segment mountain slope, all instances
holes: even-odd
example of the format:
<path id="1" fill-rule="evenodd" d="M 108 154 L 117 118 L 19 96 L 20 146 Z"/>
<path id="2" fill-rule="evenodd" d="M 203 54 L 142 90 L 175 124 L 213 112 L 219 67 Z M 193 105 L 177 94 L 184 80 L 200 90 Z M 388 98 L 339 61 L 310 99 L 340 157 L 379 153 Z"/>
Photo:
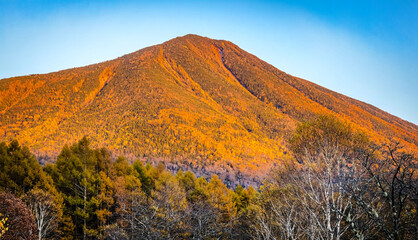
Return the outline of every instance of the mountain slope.
<path id="1" fill-rule="evenodd" d="M 292 132 L 298 122 L 309 119 L 318 114 L 330 114 L 351 122 L 357 127 L 365 131 L 378 143 L 394 138 L 416 152 L 418 142 L 418 127 L 367 104 L 334 92 L 302 79 L 288 75 L 227 41 L 214 40 L 194 35 L 186 35 L 155 46 L 149 47 L 113 60 L 93 65 L 46 74 L 25 76 L 0 80 L 0 141 L 8 141 L 14 138 L 29 146 L 41 159 L 53 159 L 65 143 L 71 143 L 88 134 L 94 146 L 105 146 L 116 154 L 124 154 L 133 157 L 170 161 L 185 168 L 191 168 L 228 175 L 228 170 L 236 175 L 259 173 L 278 163 L 286 153 L 286 135 Z"/>

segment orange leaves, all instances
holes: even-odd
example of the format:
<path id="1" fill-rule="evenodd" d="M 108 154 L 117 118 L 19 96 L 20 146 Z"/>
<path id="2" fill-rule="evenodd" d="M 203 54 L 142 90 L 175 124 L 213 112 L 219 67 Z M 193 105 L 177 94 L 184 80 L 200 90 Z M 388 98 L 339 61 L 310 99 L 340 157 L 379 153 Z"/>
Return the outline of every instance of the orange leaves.
<path id="1" fill-rule="evenodd" d="M 80 78 L 82 79 L 76 83 L 73 87 L 73 90 L 75 93 L 79 91 L 81 88 L 85 80 L 84 78 Z"/>
<path id="2" fill-rule="evenodd" d="M 319 114 L 328 114 L 353 123 L 354 127 L 363 130 L 376 142 L 384 142 L 392 138 L 397 139 L 411 149 L 417 149 L 418 138 L 416 125 L 407 123 L 371 106 L 336 93 L 299 78 L 288 75 L 227 41 L 218 41 L 189 34 L 157 46 L 150 47 L 108 62 L 41 75 L 35 75 L 0 80 L 0 140 L 9 140 L 17 138 L 39 153 L 56 155 L 63 142 L 70 143 L 85 135 L 90 135 L 94 146 L 105 146 L 117 154 L 128 154 L 132 156 L 144 156 L 155 159 L 185 160 L 204 165 L 222 163 L 244 171 L 256 172 L 268 165 L 275 164 L 285 155 L 287 137 L 295 129 L 298 122 L 315 118 Z"/>

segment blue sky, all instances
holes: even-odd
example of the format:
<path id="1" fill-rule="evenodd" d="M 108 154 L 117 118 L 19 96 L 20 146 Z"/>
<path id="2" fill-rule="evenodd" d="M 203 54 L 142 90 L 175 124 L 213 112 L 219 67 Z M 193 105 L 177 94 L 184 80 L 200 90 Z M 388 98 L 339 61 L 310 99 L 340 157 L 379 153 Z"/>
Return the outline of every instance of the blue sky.
<path id="1" fill-rule="evenodd" d="M 277 1 L 101 1 L 39 1 L 0 0 L 0 78 L 39 73 L 45 73 L 109 60 L 145 47 L 163 42 L 175 37 L 191 33 L 218 39 L 228 40 L 289 74 L 307 79 L 330 89 L 371 104 L 418 125 L 418 1 L 403 0 L 399 1 L 336 0 L 330 1 L 287 0 Z"/>

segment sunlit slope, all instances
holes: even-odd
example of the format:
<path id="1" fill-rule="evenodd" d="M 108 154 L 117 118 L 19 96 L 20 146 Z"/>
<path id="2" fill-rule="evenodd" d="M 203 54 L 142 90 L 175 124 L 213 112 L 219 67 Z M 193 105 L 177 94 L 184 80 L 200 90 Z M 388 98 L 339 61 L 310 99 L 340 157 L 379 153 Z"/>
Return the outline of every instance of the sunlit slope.
<path id="1" fill-rule="evenodd" d="M 279 162 L 286 152 L 285 136 L 291 132 L 299 121 L 311 118 L 318 114 L 332 114 L 351 122 L 368 133 L 379 143 L 393 137 L 416 151 L 418 140 L 418 127 L 369 105 L 328 90 L 305 80 L 288 75 L 227 41 L 220 41 L 193 35 L 187 35 L 155 46 L 149 47 L 113 60 L 80 68 L 76 68 L 48 74 L 18 77 L 0 80 L 0 141 L 16 139 L 27 145 L 41 157 L 53 159 L 65 143 L 72 143 L 85 135 L 89 135 L 94 145 L 107 147 L 116 154 L 123 154 L 133 157 L 160 159 L 186 166 L 203 167 L 209 171 L 226 166 L 234 171 L 247 171 L 261 170 Z"/>

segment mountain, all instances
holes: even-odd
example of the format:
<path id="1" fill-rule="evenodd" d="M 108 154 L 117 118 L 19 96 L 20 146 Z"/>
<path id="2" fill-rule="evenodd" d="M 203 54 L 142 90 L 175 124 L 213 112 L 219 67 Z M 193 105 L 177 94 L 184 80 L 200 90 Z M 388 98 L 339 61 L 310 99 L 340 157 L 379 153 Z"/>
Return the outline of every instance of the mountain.
<path id="1" fill-rule="evenodd" d="M 256 176 L 287 157 L 286 139 L 300 121 L 312 119 L 319 114 L 329 114 L 352 123 L 354 127 L 365 131 L 374 141 L 381 143 L 395 139 L 414 151 L 418 149 L 418 126 L 391 115 L 373 106 L 337 93 L 300 78 L 289 75 L 241 49 L 231 42 L 192 35 L 186 35 L 106 62 L 52 73 L 9 78 L 0 80 L 0 142 L 15 139 L 30 147 L 42 161 L 53 161 L 65 143 L 73 143 L 88 134 L 93 146 L 106 147 L 116 155 L 122 154 L 132 158 L 168 162 L 169 167 L 180 166 L 203 174 L 207 172 L 218 173 L 225 177 L 238 178 Z"/>

